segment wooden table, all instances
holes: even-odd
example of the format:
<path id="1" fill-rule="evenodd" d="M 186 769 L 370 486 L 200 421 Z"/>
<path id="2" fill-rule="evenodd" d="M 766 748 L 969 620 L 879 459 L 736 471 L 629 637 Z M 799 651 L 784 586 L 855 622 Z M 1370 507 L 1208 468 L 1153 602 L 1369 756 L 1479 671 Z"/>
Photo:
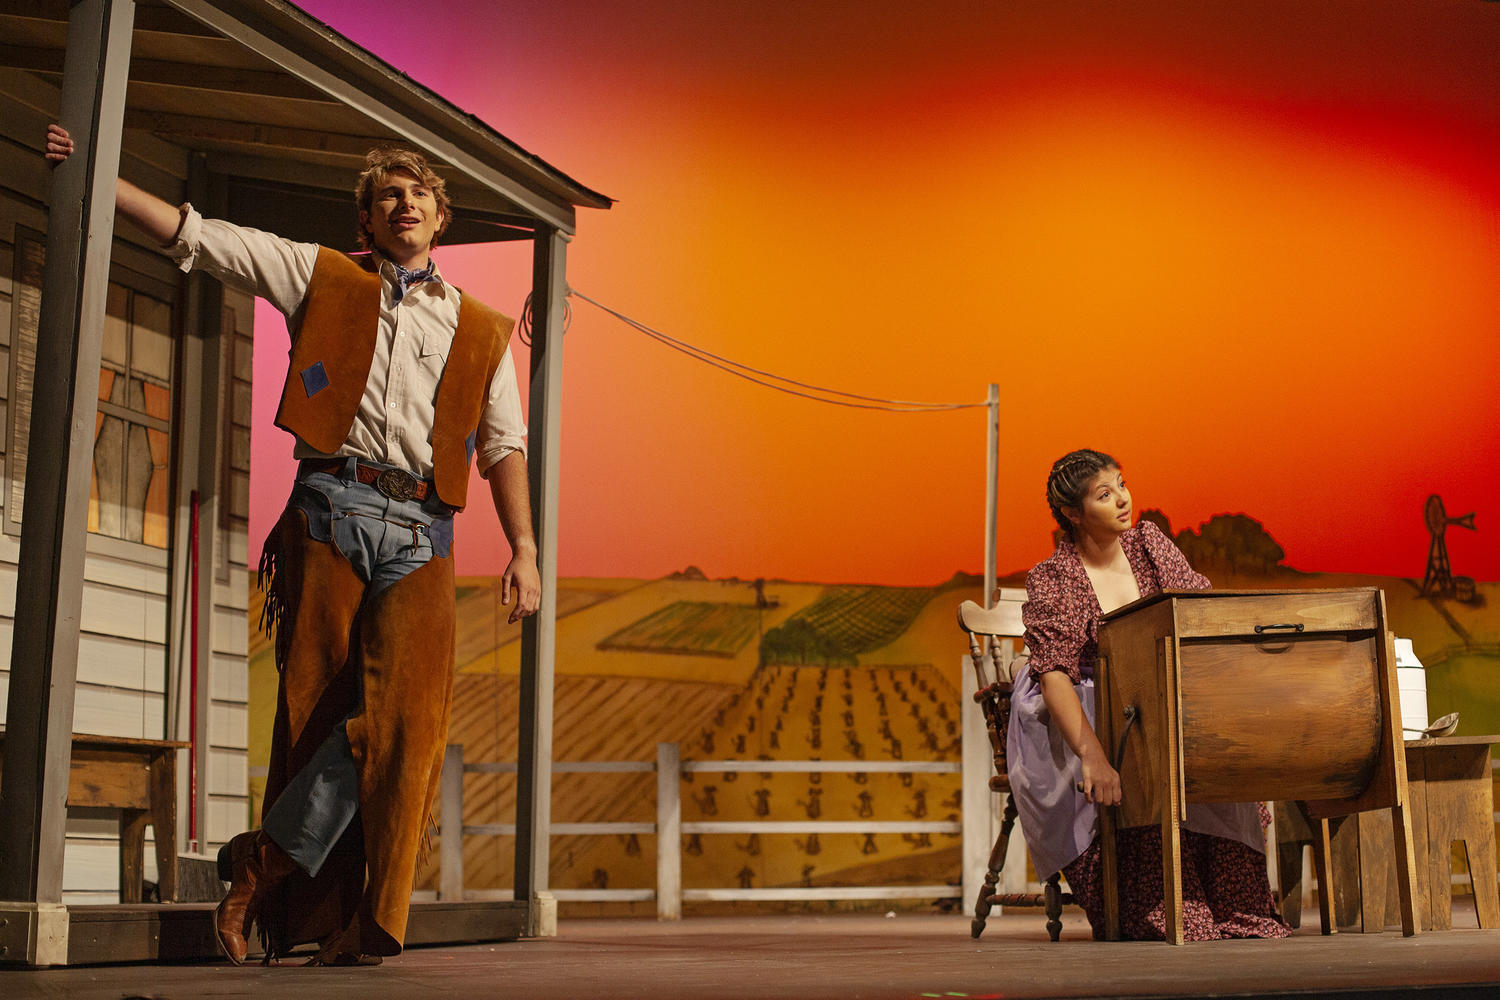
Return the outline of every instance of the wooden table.
<path id="1" fill-rule="evenodd" d="M 1122 781 L 1122 806 L 1100 811 L 1106 937 L 1119 938 L 1114 828 L 1161 824 L 1167 941 L 1183 943 L 1181 827 L 1188 803 L 1304 799 L 1315 828 L 1315 856 L 1321 885 L 1332 886 L 1329 864 L 1330 818 L 1385 809 L 1393 816 L 1402 929 L 1407 936 L 1419 932 L 1414 912 L 1415 865 L 1392 640 L 1386 626 L 1383 593 L 1373 588 L 1339 590 L 1265 591 L 1164 591 L 1105 615 L 1098 630 L 1099 658 L 1096 669 L 1096 727 L 1100 740 L 1118 762 Z M 1330 892 L 1320 893 L 1323 933 L 1336 931 Z"/>
<path id="2" fill-rule="evenodd" d="M 162 903 L 176 900 L 177 824 L 176 752 L 191 745 L 185 742 L 102 736 L 73 733 L 67 806 L 119 810 L 120 831 L 120 902 L 137 904 L 143 900 L 145 827 L 151 824 L 155 834 L 159 894 Z M 5 732 L 0 729 L 0 751 L 4 750 Z"/>
<path id="3" fill-rule="evenodd" d="M 1463 845 L 1467 858 L 1479 927 L 1487 929 L 1500 928 L 1500 889 L 1497 874 L 1491 747 L 1500 742 L 1500 734 L 1430 738 L 1405 742 L 1422 929 L 1451 930 L 1451 849 L 1455 840 Z M 1346 853 L 1358 869 L 1359 911 L 1364 932 L 1380 931 L 1392 919 L 1393 843 L 1389 819 L 1379 814 L 1360 814 L 1356 835 L 1335 846 L 1335 854 Z"/>

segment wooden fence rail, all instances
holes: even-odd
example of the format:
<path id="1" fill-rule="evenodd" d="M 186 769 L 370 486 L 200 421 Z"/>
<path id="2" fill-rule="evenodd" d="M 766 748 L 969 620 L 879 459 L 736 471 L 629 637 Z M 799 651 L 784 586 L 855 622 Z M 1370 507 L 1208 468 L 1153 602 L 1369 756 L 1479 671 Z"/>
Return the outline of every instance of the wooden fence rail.
<path id="1" fill-rule="evenodd" d="M 681 818 L 681 785 L 683 774 L 701 772 L 771 773 L 962 773 L 962 763 L 935 761 L 760 761 L 738 760 L 682 761 L 677 743 L 658 743 L 655 762 L 554 762 L 553 773 L 657 773 L 657 817 L 655 822 L 552 823 L 551 835 L 653 834 L 657 836 L 657 883 L 654 888 L 552 889 L 552 894 L 560 901 L 656 901 L 659 919 L 680 919 L 682 901 L 765 900 L 947 899 L 960 896 L 959 885 L 930 885 L 746 888 L 683 888 L 681 874 L 682 836 L 696 834 L 886 833 L 964 833 L 963 825 L 953 821 L 778 821 L 683 822 Z M 515 762 L 465 762 L 462 745 L 450 744 L 446 748 L 441 785 L 440 832 L 440 899 L 453 900 L 505 897 L 510 890 L 465 890 L 463 883 L 463 836 L 514 836 L 514 823 L 463 824 L 463 775 L 467 773 L 515 773 Z"/>

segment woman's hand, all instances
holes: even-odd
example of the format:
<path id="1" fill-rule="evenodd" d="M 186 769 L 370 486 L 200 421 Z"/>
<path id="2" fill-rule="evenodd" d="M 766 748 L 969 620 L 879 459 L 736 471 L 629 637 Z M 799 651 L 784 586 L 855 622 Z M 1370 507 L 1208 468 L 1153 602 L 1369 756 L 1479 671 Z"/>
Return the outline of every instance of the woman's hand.
<path id="1" fill-rule="evenodd" d="M 1082 780 L 1077 783 L 1078 790 L 1095 803 L 1106 805 L 1119 805 L 1121 800 L 1121 781 L 1085 714 L 1078 695 L 1067 675 L 1056 669 L 1042 674 L 1040 681 L 1044 702 L 1051 717 L 1052 725 L 1057 726 L 1066 743 L 1078 756 L 1082 765 Z"/>
<path id="2" fill-rule="evenodd" d="M 1102 746 L 1095 738 L 1090 745 L 1086 745 L 1079 754 L 1082 770 L 1081 790 L 1085 797 L 1097 804 L 1117 806 L 1121 804 L 1121 778 L 1109 762 Z"/>
<path id="3" fill-rule="evenodd" d="M 54 167 L 73 153 L 74 149 L 74 144 L 67 130 L 55 123 L 48 125 L 45 144 L 44 156 L 49 165 Z"/>

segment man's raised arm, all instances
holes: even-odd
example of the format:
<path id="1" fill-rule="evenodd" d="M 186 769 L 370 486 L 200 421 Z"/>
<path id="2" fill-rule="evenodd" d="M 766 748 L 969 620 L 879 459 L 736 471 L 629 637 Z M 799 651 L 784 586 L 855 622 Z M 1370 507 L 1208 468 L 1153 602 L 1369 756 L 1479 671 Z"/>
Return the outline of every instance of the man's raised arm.
<path id="1" fill-rule="evenodd" d="M 177 236 L 184 217 L 180 209 L 130 183 L 122 178 L 117 181 L 116 212 L 162 246 L 170 245 Z M 66 129 L 56 124 L 48 124 L 44 158 L 53 166 L 68 158 L 74 151 L 74 143 Z"/>

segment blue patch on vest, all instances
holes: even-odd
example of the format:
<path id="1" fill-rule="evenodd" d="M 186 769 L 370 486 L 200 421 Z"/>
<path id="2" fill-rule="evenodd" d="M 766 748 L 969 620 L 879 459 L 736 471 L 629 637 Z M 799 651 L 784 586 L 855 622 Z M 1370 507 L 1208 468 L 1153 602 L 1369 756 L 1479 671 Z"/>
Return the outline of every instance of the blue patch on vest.
<path id="1" fill-rule="evenodd" d="M 329 386 L 330 382 L 322 362 L 317 362 L 300 373 L 307 396 L 311 397 Z"/>
<path id="2" fill-rule="evenodd" d="M 472 460 L 474 454 L 477 430 L 470 434 L 466 440 L 466 448 L 468 459 Z"/>

